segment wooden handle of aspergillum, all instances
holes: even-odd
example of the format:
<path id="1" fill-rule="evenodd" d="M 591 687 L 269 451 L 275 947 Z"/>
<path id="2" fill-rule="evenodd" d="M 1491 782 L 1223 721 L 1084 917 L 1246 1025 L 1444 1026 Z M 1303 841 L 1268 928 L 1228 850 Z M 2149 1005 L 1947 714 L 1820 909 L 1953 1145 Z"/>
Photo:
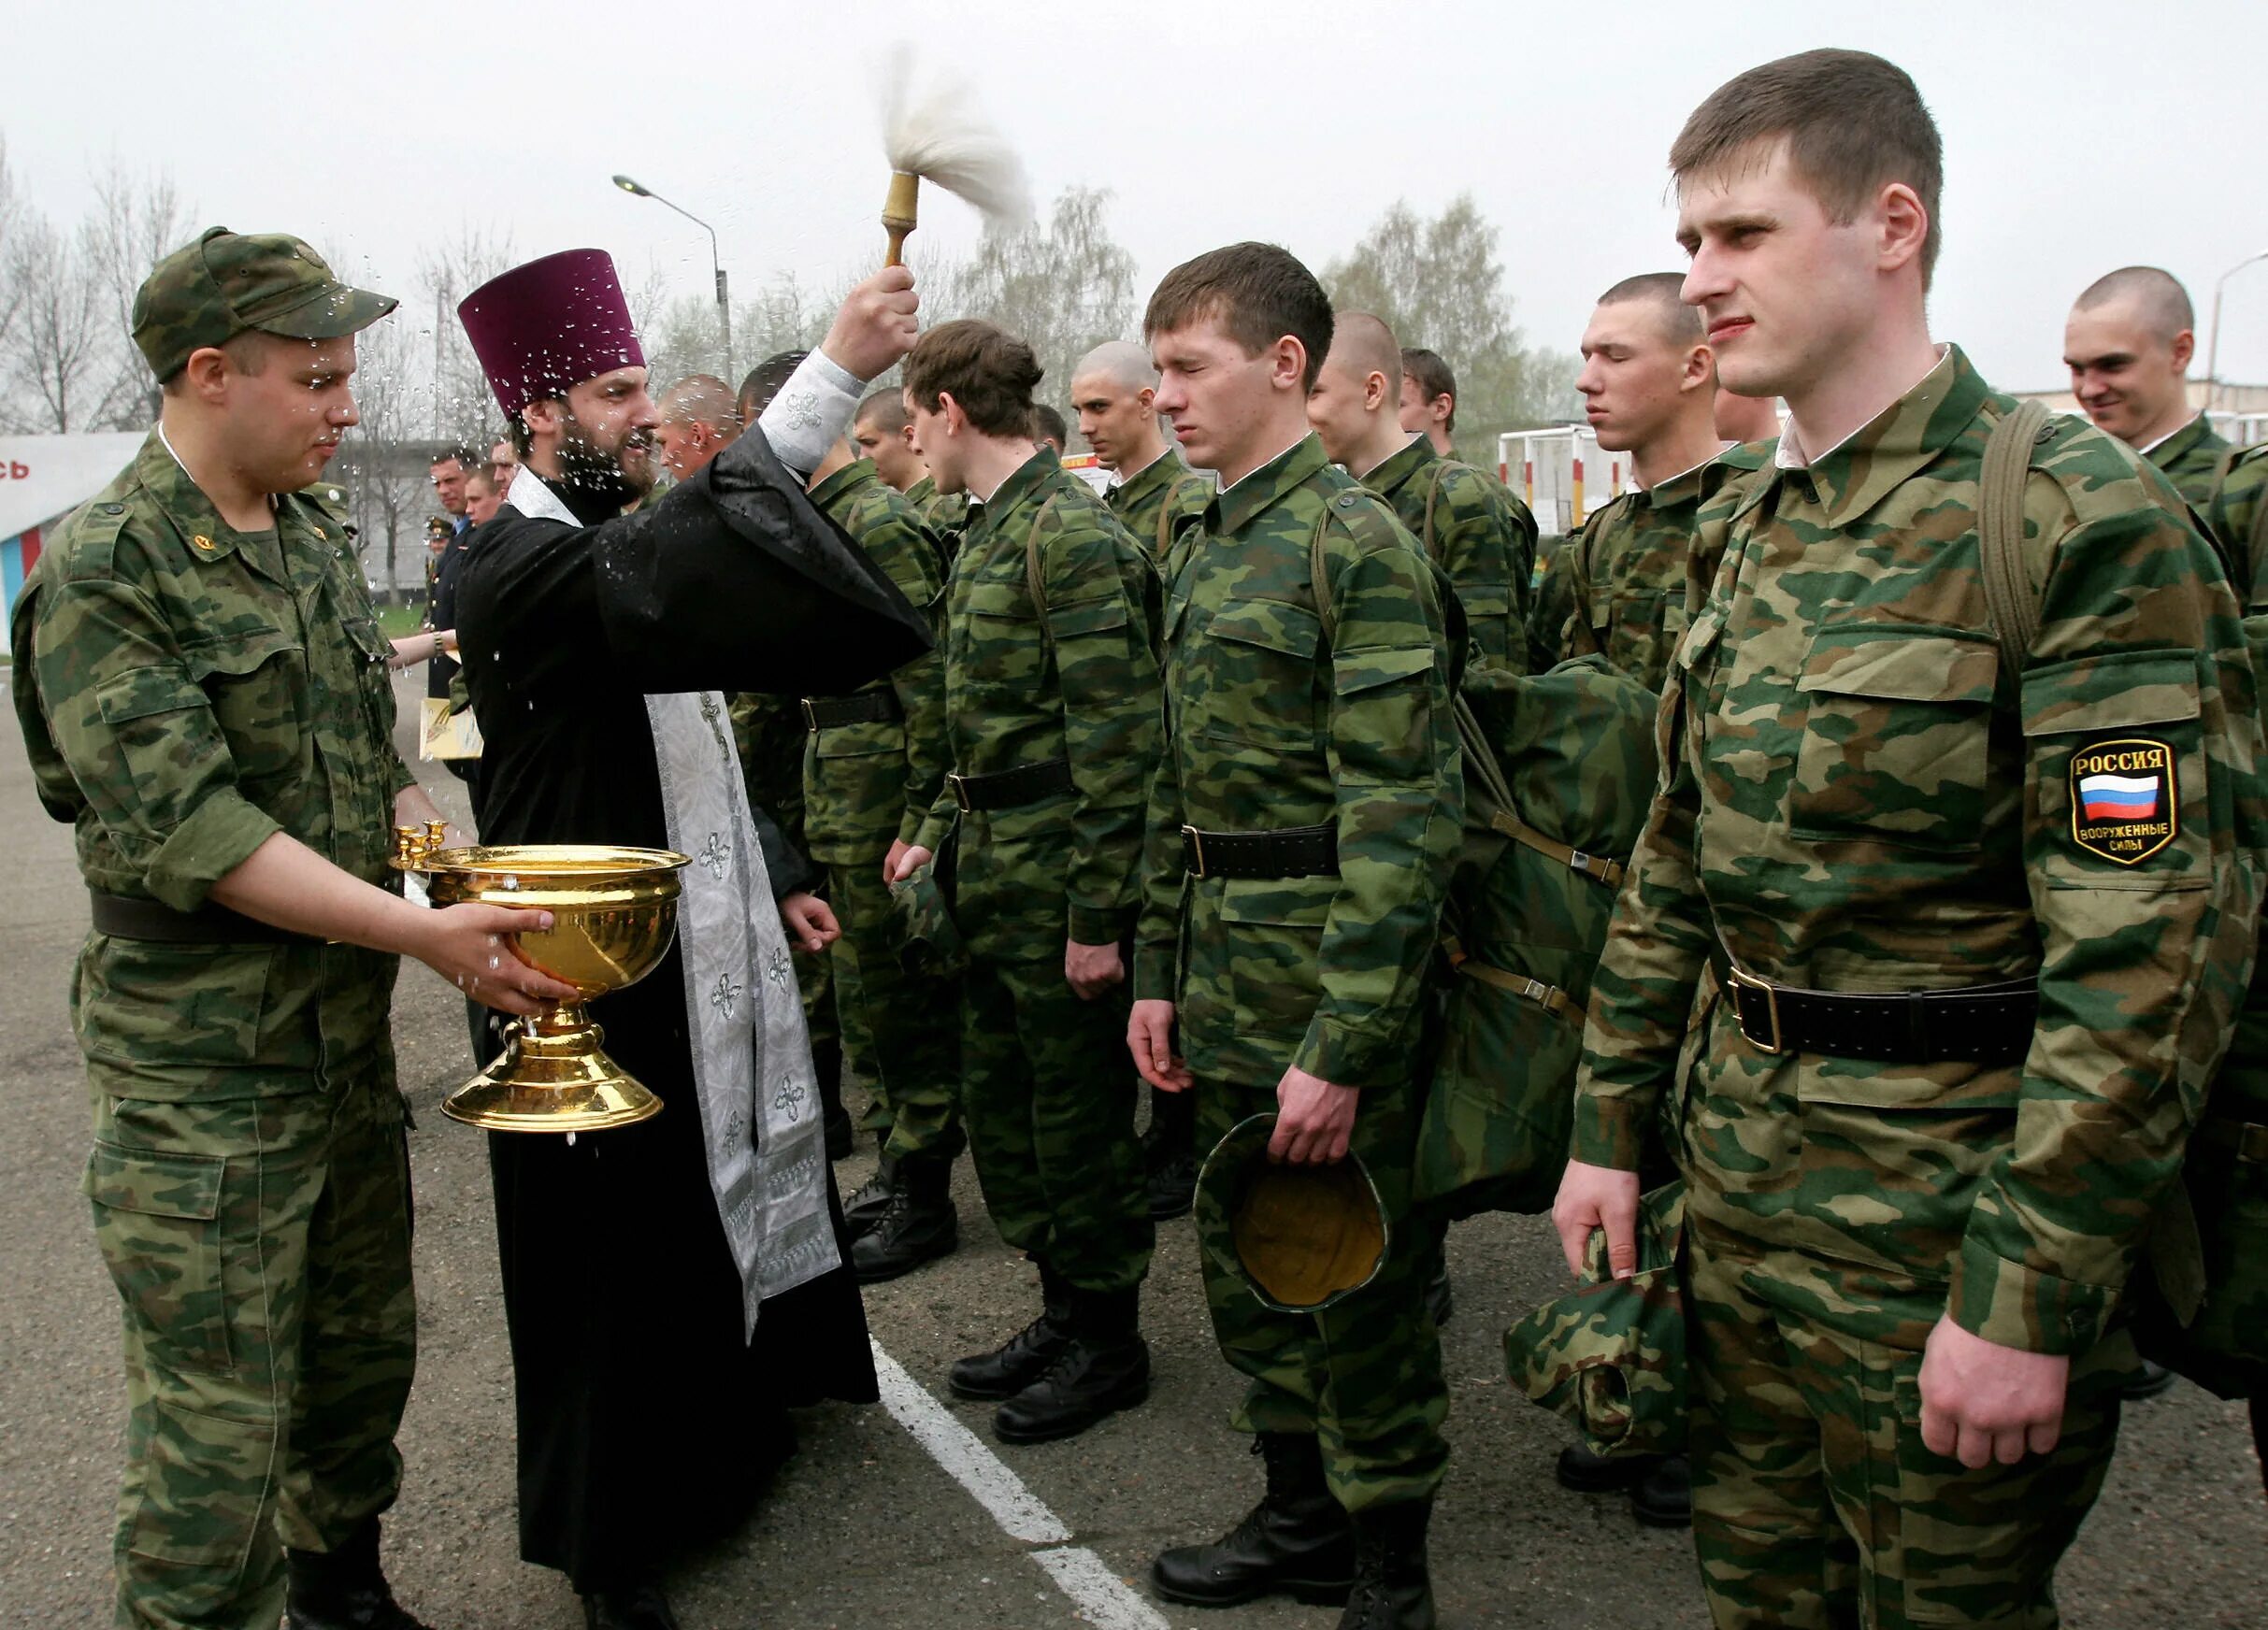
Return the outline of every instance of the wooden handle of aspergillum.
<path id="1" fill-rule="evenodd" d="M 910 172 L 893 171 L 881 220 L 889 236 L 885 266 L 901 266 L 905 238 L 917 226 L 919 176 Z"/>

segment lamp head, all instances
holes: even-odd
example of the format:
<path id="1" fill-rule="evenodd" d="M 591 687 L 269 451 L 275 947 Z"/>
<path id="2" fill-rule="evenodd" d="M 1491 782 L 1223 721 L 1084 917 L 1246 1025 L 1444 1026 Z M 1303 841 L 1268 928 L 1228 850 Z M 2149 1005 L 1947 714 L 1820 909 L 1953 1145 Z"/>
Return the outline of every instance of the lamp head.
<path id="1" fill-rule="evenodd" d="M 626 175 L 617 174 L 611 178 L 614 184 L 626 193 L 639 197 L 652 196 L 649 190 Z"/>

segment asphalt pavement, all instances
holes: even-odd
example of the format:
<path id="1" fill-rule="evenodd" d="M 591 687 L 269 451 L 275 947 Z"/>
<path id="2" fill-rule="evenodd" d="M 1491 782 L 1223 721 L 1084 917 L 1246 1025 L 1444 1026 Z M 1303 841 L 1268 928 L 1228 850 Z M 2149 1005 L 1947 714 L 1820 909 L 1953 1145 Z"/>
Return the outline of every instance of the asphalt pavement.
<path id="1" fill-rule="evenodd" d="M 827 1407 L 799 1416 L 801 1448 L 746 1531 L 681 1568 L 672 1586 L 686 1630 L 840 1626 L 847 1630 L 1045 1629 L 1088 1623 L 1114 1630 L 1329 1630 L 1336 1611 L 1270 1603 L 1217 1614 L 1148 1604 L 1142 1580 L 1157 1549 L 1225 1531 L 1258 1494 L 1258 1465 L 1225 1423 L 1240 1388 L 1210 1342 L 1189 1221 L 1163 1225 L 1143 1313 L 1156 1376 L 1150 1403 L 1067 1443 L 1016 1449 L 990 1442 L 986 1408 L 953 1402 L 942 1385 L 951 1360 L 1003 1338 L 1037 1308 L 1037 1275 L 992 1233 L 966 1162 L 956 1182 L 964 1245 L 953 1258 L 867 1294 L 872 1336 L 914 1384 L 897 1408 Z M 124 1422 L 115 1305 L 78 1189 L 87 1144 L 85 1088 L 65 1010 L 70 966 L 87 922 L 68 832 L 40 810 L 16 732 L 0 732 L 0 892 L 12 923 L 0 950 L 0 1627 L 108 1624 L 110 1528 Z M 518 1561 L 514 1530 L 510 1380 L 481 1136 L 442 1118 L 438 1103 L 471 1068 L 458 994 L 426 969 L 407 965 L 395 1007 L 401 1080 L 413 1103 L 421 1366 L 401 1437 L 408 1483 L 384 1532 L 387 1565 L 403 1601 L 439 1630 L 576 1630 L 581 1616 L 561 1577 Z M 1499 1346 L 1504 1326 L 1562 1288 L 1564 1271 L 1543 1219 L 1491 1217 L 1458 1225 L 1449 1246 L 1458 1312 L 1445 1334 L 1454 1458 L 1433 1528 L 1432 1556 L 1443 1624 L 1462 1630 L 1685 1630 L 1706 1623 L 1686 1535 L 1639 1528 L 1620 1497 L 1567 1494 L 1550 1478 L 1565 1430 L 1507 1388 Z M 2268 1624 L 2268 1515 L 2242 1411 L 2188 1385 L 2132 1410 L 2105 1494 L 2063 1569 L 2060 1593 L 2067 1624 L 2117 1630 Z M 426 765 L 444 808 L 462 808 L 457 782 Z M 835 1168 L 846 1193 L 871 1169 L 865 1153 Z M 688 1444 L 687 1477 L 728 1476 Z M 405 717 L 423 687 L 403 680 Z"/>

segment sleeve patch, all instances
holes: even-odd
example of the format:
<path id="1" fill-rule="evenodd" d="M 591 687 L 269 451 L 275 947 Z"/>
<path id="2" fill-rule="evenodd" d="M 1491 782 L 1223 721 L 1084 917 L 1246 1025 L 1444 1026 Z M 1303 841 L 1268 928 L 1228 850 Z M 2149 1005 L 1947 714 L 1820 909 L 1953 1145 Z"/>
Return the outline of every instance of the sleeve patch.
<path id="1" fill-rule="evenodd" d="M 2143 736 L 2094 741 L 2073 751 L 2068 767 L 2073 841 L 2076 849 L 2122 865 L 2133 865 L 2158 851 L 2177 836 L 2179 802 L 2174 749 L 2166 742 Z"/>

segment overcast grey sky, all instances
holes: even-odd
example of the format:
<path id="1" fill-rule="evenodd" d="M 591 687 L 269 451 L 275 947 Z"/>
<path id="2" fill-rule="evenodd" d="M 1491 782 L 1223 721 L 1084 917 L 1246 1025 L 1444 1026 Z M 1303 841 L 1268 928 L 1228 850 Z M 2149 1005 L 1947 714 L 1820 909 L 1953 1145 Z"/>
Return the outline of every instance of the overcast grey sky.
<path id="1" fill-rule="evenodd" d="M 1732 72 L 1789 50 L 1831 44 L 1879 50 L 1912 72 L 1941 123 L 1948 164 L 1933 323 L 2009 389 L 2060 385 L 2061 320 L 2075 293 L 2100 272 L 2136 261 L 2172 269 L 2197 299 L 2201 360 L 2214 278 L 2268 242 L 2268 6 L 2255 0 L 1802 4 L 1525 6 L 1451 0 L 1399 7 L 1228 0 L 1100 8 L 998 4 L 228 4 L 17 7 L 3 33 L 12 68 L 0 119 L 20 186 L 59 222 L 77 218 L 105 157 L 170 169 L 199 222 L 297 233 L 372 286 L 411 297 L 420 248 L 468 222 L 509 227 L 524 257 L 588 243 L 611 250 L 633 285 L 657 266 L 677 292 L 709 290 L 708 239 L 677 215 L 612 189 L 609 174 L 625 170 L 714 223 L 738 293 L 789 266 L 821 280 L 881 258 L 877 63 L 895 38 L 976 78 L 987 110 L 1023 154 L 1041 200 L 1069 183 L 1110 188 L 1112 229 L 1139 260 L 1141 294 L 1178 259 L 1242 236 L 1280 240 L 1319 268 L 1400 195 L 1428 214 L 1468 189 L 1497 225 L 1517 317 L 1530 341 L 1572 351 L 1597 292 L 1630 272 L 1679 265 L 1662 157 L 1687 111 Z M 2232 280 L 2221 332 L 2222 377 L 2268 382 L 2268 263 Z M 967 247 L 975 220 L 958 202 L 931 198 L 909 260 Z M 395 322 L 430 322 L 412 298 Z M 1455 359 L 1455 336 L 1424 336 Z"/>

